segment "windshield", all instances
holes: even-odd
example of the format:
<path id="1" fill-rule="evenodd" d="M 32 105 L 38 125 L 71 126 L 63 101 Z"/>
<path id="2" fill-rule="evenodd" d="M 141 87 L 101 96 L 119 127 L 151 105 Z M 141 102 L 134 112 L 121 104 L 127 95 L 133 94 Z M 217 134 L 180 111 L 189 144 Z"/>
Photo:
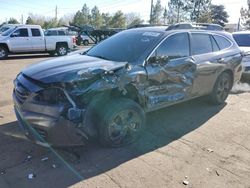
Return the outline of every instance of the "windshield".
<path id="1" fill-rule="evenodd" d="M 4 26 L 0 28 L 0 33 L 2 33 L 8 30 L 9 29 L 11 28 L 9 27 Z"/>
<path id="2" fill-rule="evenodd" d="M 243 46 L 248 47 L 246 46 L 250 47 L 250 34 L 233 34 L 233 36 L 238 45 L 238 46 L 245 47 Z"/>
<path id="3" fill-rule="evenodd" d="M 15 29 L 17 27 L 12 27 L 14 28 L 10 28 L 1 34 L 3 36 L 7 36 L 11 34 Z"/>
<path id="4" fill-rule="evenodd" d="M 86 55 L 97 57 L 109 60 L 123 62 L 127 62 L 131 63 L 136 62 L 140 59 L 141 56 L 145 54 L 147 51 L 149 47 L 153 47 L 158 43 L 161 38 L 162 34 L 161 32 L 151 32 L 139 31 L 135 31 L 127 30 L 129 31 L 124 31 L 117 34 L 105 40 L 96 46 L 92 48 L 88 51 Z"/>

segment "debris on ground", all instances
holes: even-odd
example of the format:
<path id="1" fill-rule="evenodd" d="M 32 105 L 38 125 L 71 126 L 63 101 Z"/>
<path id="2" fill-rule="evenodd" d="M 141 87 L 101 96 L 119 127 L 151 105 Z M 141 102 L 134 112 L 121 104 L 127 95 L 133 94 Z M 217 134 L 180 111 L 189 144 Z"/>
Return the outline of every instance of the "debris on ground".
<path id="1" fill-rule="evenodd" d="M 186 180 L 184 180 L 183 183 L 184 185 L 188 185 L 190 183 Z"/>
<path id="2" fill-rule="evenodd" d="M 213 150 L 209 148 L 206 150 L 210 153 L 214 152 L 213 151 Z"/>
<path id="3" fill-rule="evenodd" d="M 37 176 L 33 173 L 29 173 L 31 174 L 28 174 L 28 179 L 32 179 L 36 177 Z"/>
<path id="4" fill-rule="evenodd" d="M 55 164 L 52 165 L 53 168 L 57 168 L 57 165 Z"/>
<path id="5" fill-rule="evenodd" d="M 250 85 L 247 83 L 238 83 L 236 84 L 235 84 L 230 93 L 234 94 L 238 94 L 248 92 L 250 92 Z"/>
<path id="6" fill-rule="evenodd" d="M 219 172 L 217 170 L 215 171 L 218 177 L 219 176 L 220 176 Z"/>
<path id="7" fill-rule="evenodd" d="M 45 157 L 41 159 L 42 162 L 46 162 L 49 158 L 47 157 Z"/>
<path id="8" fill-rule="evenodd" d="M 1 170 L 0 173 L 2 175 L 6 174 L 6 171 L 5 170 Z"/>

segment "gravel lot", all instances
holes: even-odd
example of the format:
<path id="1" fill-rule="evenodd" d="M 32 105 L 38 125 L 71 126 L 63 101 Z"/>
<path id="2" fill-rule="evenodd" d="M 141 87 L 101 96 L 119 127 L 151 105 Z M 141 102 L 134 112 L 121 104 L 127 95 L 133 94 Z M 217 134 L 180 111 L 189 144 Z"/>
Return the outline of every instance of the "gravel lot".
<path id="1" fill-rule="evenodd" d="M 124 148 L 112 149 L 102 148 L 96 144 L 71 149 L 71 151 L 48 149 L 32 144 L 24 138 L 14 115 L 11 95 L 13 87 L 12 81 L 22 68 L 30 64 L 50 58 L 45 55 L 24 56 L 12 57 L 8 60 L 0 61 L 0 169 L 0 188 L 6 188 L 11 187 L 15 188 L 30 187 L 42 188 L 69 187 L 176 187 L 206 187 L 221 188 L 250 187 L 250 92 L 231 94 L 226 103 L 221 106 L 212 106 L 201 100 L 191 101 L 148 114 L 146 133 L 139 142 Z M 27 178 L 32 172 L 36 176 L 32 179 Z M 42 161 L 45 156 L 49 160 Z M 184 186 L 183 181 L 189 184 Z"/>

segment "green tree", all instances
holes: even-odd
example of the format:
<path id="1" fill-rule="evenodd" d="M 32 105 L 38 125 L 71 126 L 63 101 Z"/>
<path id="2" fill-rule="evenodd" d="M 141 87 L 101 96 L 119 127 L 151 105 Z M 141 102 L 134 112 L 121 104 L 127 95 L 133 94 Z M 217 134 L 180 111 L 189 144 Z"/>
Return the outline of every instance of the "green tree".
<path id="1" fill-rule="evenodd" d="M 155 5 L 153 5 L 152 10 L 152 14 L 149 22 L 151 23 L 149 24 L 153 24 L 157 25 L 162 24 L 163 10 L 163 6 L 162 8 L 161 2 L 162 1 L 158 0 L 157 1 Z"/>
<path id="2" fill-rule="evenodd" d="M 26 21 L 26 24 L 29 25 L 35 24 L 34 20 L 29 16 L 28 17 Z"/>
<path id="3" fill-rule="evenodd" d="M 250 0 L 248 0 L 247 3 L 248 7 L 247 5 L 247 8 L 243 8 L 243 6 L 240 11 L 241 15 L 241 18 L 243 25 L 247 27 L 248 28 L 250 28 Z"/>
<path id="4" fill-rule="evenodd" d="M 125 28 L 126 24 L 126 18 L 122 11 L 118 10 L 120 11 L 117 11 L 111 19 L 110 22 L 110 27 L 115 28 Z"/>
<path id="5" fill-rule="evenodd" d="M 102 16 L 103 25 L 102 23 L 102 28 L 109 28 L 110 26 L 110 24 L 112 17 L 109 13 L 102 13 L 101 17 Z"/>
<path id="6" fill-rule="evenodd" d="M 168 23 L 172 24 L 182 22 L 188 20 L 188 1 L 186 0 L 170 0 L 168 3 Z"/>
<path id="7" fill-rule="evenodd" d="M 46 29 L 58 27 L 58 23 L 56 19 L 51 19 L 50 20 L 43 22 L 45 23 L 41 26 L 45 29 Z"/>
<path id="8" fill-rule="evenodd" d="M 97 28 L 100 28 L 102 25 L 102 21 L 103 23 L 102 18 L 102 16 L 97 6 L 95 6 L 91 11 L 91 25 Z"/>
<path id="9" fill-rule="evenodd" d="M 86 4 L 84 4 L 81 11 L 77 11 L 73 19 L 73 24 L 80 26 L 86 25 L 91 23 L 90 22 L 91 16 L 89 12 L 90 12 L 89 9 Z"/>
<path id="10" fill-rule="evenodd" d="M 193 21 L 197 22 L 199 18 L 204 12 L 209 11 L 210 6 L 211 4 L 211 0 L 189 0 L 188 3 L 188 5 L 186 7 L 187 11 L 190 12 L 190 20 Z"/>
<path id="11" fill-rule="evenodd" d="M 136 25 L 142 24 L 144 21 L 145 20 L 142 20 L 139 14 L 132 12 L 133 13 L 129 13 L 125 15 L 126 19 L 126 23 L 127 27 L 130 27 Z"/>
<path id="12" fill-rule="evenodd" d="M 8 24 L 18 24 L 20 23 L 16 20 L 18 19 L 12 18 L 10 18 L 8 22 Z"/>
<path id="13" fill-rule="evenodd" d="M 165 6 L 163 16 L 163 20 L 164 24 L 167 24 L 168 20 L 167 22 L 168 18 L 168 11 L 166 7 Z"/>
<path id="14" fill-rule="evenodd" d="M 198 23 L 212 23 L 212 20 L 211 11 L 207 11 L 207 12 L 202 13 L 197 20 Z"/>
<path id="15" fill-rule="evenodd" d="M 226 22 L 227 24 L 228 22 L 228 18 L 229 16 L 225 9 L 224 5 L 211 5 L 211 15 L 212 23 L 218 24 L 224 27 Z"/>
<path id="16" fill-rule="evenodd" d="M 83 20 L 82 19 L 83 25 L 88 24 L 90 23 L 91 15 L 90 14 L 90 10 L 86 4 L 87 3 L 85 3 L 82 8 Z"/>
<path id="17" fill-rule="evenodd" d="M 83 15 L 81 11 L 77 11 L 73 19 L 73 24 L 80 26 L 84 24 L 83 21 Z"/>

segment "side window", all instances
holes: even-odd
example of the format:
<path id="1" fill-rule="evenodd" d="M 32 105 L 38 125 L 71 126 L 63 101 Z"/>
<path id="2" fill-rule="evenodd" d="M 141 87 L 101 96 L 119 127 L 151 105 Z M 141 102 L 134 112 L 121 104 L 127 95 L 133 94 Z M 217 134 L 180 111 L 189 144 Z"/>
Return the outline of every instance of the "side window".
<path id="1" fill-rule="evenodd" d="M 210 39 L 210 35 L 206 34 L 194 33 L 192 33 L 192 45 L 193 55 L 197 55 L 202 54 L 209 53 L 213 52 L 212 44 Z"/>
<path id="2" fill-rule="evenodd" d="M 220 50 L 217 43 L 216 43 L 215 39 L 211 36 L 210 35 L 213 49 L 214 53 L 215 52 Z"/>
<path id="3" fill-rule="evenodd" d="M 190 55 L 189 44 L 189 37 L 187 33 L 179 33 L 169 37 L 156 49 L 155 53 L 151 56 L 150 61 L 158 62 L 165 61 L 165 62 L 169 60 L 186 57 Z"/>
<path id="4" fill-rule="evenodd" d="M 59 29 L 58 34 L 58 35 L 62 36 L 66 35 L 65 31 L 60 31 Z"/>
<path id="5" fill-rule="evenodd" d="M 24 29 L 19 29 L 15 31 L 12 35 L 16 37 L 28 37 L 28 29 L 26 29 L 22 28 Z"/>
<path id="6" fill-rule="evenodd" d="M 38 29 L 31 29 L 32 35 L 33 37 L 37 37 L 41 36 L 40 30 Z"/>
<path id="7" fill-rule="evenodd" d="M 214 35 L 214 37 L 221 50 L 225 49 L 231 46 L 231 42 L 227 40 L 227 39 L 223 37 L 218 35 Z"/>

